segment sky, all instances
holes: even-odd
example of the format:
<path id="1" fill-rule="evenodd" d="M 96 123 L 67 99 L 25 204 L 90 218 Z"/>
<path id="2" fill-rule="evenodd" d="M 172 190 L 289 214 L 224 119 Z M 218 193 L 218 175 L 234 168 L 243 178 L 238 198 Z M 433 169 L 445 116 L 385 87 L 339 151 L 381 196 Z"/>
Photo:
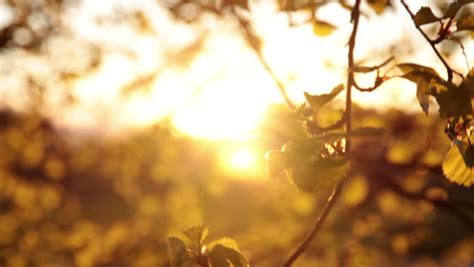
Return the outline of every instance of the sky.
<path id="1" fill-rule="evenodd" d="M 98 130 L 109 133 L 116 133 L 125 129 L 146 126 L 168 119 L 180 132 L 199 138 L 218 140 L 238 140 L 252 138 L 268 106 L 274 103 L 282 103 L 283 99 L 274 82 L 266 72 L 251 49 L 247 46 L 238 32 L 235 23 L 223 22 L 207 16 L 199 26 L 177 23 L 164 11 L 148 0 L 127 1 L 115 0 L 105 1 L 83 0 L 79 6 L 70 7 L 65 16 L 68 25 L 75 38 L 96 44 L 103 49 L 104 58 L 96 71 L 66 85 L 57 86 L 54 79 L 50 78 L 51 87 L 62 87 L 49 90 L 46 110 L 63 128 L 87 131 Z M 253 7 L 255 28 L 264 41 L 263 55 L 276 75 L 285 86 L 291 99 L 297 103 L 304 101 L 303 91 L 314 93 L 325 93 L 344 80 L 347 57 L 347 42 L 351 29 L 348 12 L 343 10 L 336 4 L 330 4 L 319 11 L 320 18 L 326 19 L 339 28 L 331 35 L 323 38 L 314 35 L 310 25 L 289 28 L 286 14 L 276 14 L 273 6 L 267 3 L 254 1 Z M 403 54 L 413 46 L 417 52 L 409 56 L 410 62 L 434 66 L 442 76 L 445 71 L 425 42 L 403 9 L 397 6 L 381 16 L 362 17 L 356 50 L 356 60 L 372 65 L 378 64 L 389 57 L 388 46 L 394 44 L 393 49 Z M 48 58 L 26 56 L 19 51 L 13 51 L 2 59 L 9 64 L 2 64 L 3 74 L 14 68 L 26 68 L 40 77 L 54 77 L 58 69 L 70 67 L 69 54 L 76 53 L 79 60 L 74 68 L 86 64 L 90 56 L 73 46 L 67 37 L 49 40 Z M 371 94 L 355 92 L 353 101 L 365 107 L 381 109 L 398 108 L 408 111 L 419 112 L 419 107 L 416 101 L 414 84 L 396 79 L 389 82 Z M 150 20 L 150 32 L 138 32 L 115 17 L 118 10 L 141 10 Z M 21 88 L 25 85 L 10 75 L 1 75 L 0 82 L 7 86 L 0 90 L 4 101 L 18 108 L 29 101 L 10 88 Z M 178 62 L 181 56 L 178 51 L 199 37 L 199 33 L 205 33 L 205 38 L 201 46 L 202 52 L 187 65 L 173 64 L 173 56 Z M 125 96 L 120 92 L 124 85 L 133 81 L 136 75 L 156 74 L 156 79 L 144 88 Z M 465 61 L 459 51 L 453 57 L 452 63 L 456 69 L 466 72 Z M 59 95 L 58 90 L 67 90 L 76 100 L 73 104 L 64 105 L 63 93 Z M 469 62 L 474 62 L 474 42 L 464 43 Z M 97 24 L 97 18 L 114 18 L 118 23 Z M 417 1 L 411 5 L 415 12 L 426 1 Z M 8 11 L 0 7 L 1 18 L 8 19 Z M 44 66 L 51 62 L 51 57 L 55 60 L 52 69 Z M 364 77 L 360 83 L 371 83 L 370 77 Z M 395 58 L 400 61 L 406 58 Z"/>

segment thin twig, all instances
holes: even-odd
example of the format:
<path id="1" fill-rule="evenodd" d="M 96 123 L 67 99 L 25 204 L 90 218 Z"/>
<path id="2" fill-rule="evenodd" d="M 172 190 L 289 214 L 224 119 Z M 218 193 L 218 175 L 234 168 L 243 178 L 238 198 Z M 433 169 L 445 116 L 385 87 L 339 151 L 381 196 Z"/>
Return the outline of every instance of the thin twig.
<path id="1" fill-rule="evenodd" d="M 354 67 L 354 52 L 360 15 L 360 6 L 361 0 L 356 0 L 352 11 L 351 20 L 353 24 L 353 27 L 351 35 L 349 39 L 348 58 L 348 71 L 347 86 L 345 120 L 346 118 L 346 132 L 351 132 L 352 128 L 351 116 L 352 108 L 351 90 L 354 84 L 354 74 L 352 70 Z M 308 247 L 319 231 L 324 224 L 328 216 L 340 194 L 348 176 L 344 176 L 341 181 L 337 183 L 322 212 L 316 220 L 312 229 L 301 244 L 283 265 L 283 267 L 291 267 L 294 262 L 308 249 Z M 345 153 L 350 154 L 351 144 L 350 137 L 347 137 L 345 147 Z"/>
<path id="2" fill-rule="evenodd" d="M 239 23 L 244 33 L 245 39 L 248 45 L 252 48 L 261 64 L 273 80 L 277 86 L 280 92 L 286 103 L 291 110 L 296 110 L 296 105 L 292 102 L 287 93 L 285 86 L 276 75 L 273 71 L 270 66 L 265 59 L 261 50 L 261 41 L 259 37 L 254 34 L 250 28 L 250 24 L 234 12 L 235 17 L 236 16 Z"/>
<path id="3" fill-rule="evenodd" d="M 365 73 L 372 72 L 378 70 L 392 61 L 395 58 L 392 56 L 380 64 L 373 66 L 359 66 L 357 63 L 351 70 L 354 72 Z"/>
<path id="4" fill-rule="evenodd" d="M 339 182 L 335 187 L 330 197 L 329 197 L 323 210 L 319 217 L 317 219 L 312 229 L 305 239 L 301 244 L 296 250 L 284 264 L 283 267 L 290 267 L 298 259 L 300 255 L 306 251 L 311 242 L 319 231 L 321 227 L 322 227 L 340 194 L 342 190 L 345 178 Z"/>
<path id="5" fill-rule="evenodd" d="M 409 8 L 407 4 L 406 4 L 404 0 L 400 0 L 400 1 L 410 16 L 414 24 L 417 29 L 422 35 L 430 45 L 435 53 L 446 68 L 448 77 L 448 82 L 451 82 L 453 77 L 453 72 L 461 77 L 463 77 L 464 76 L 460 73 L 452 69 L 445 60 L 440 53 L 436 47 L 435 44 L 427 35 L 421 28 L 420 26 L 415 23 L 415 16 Z"/>
<path id="6" fill-rule="evenodd" d="M 458 37 L 454 37 L 450 39 L 456 42 L 460 45 L 465 61 L 467 68 L 468 73 L 470 70 L 470 66 L 465 49 L 465 48 L 463 44 L 460 39 L 456 38 Z"/>

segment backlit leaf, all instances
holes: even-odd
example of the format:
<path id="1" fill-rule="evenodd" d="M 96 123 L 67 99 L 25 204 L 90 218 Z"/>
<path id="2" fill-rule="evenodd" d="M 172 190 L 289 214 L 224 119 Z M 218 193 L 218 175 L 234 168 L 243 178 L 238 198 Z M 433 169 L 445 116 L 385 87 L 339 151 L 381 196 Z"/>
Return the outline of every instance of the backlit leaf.
<path id="1" fill-rule="evenodd" d="M 192 259 L 186 250 L 186 248 L 184 242 L 180 239 L 176 237 L 173 236 L 168 238 L 170 253 L 170 267 L 192 267 L 193 265 L 193 261 Z"/>
<path id="2" fill-rule="evenodd" d="M 465 5 L 470 3 L 474 3 L 474 0 L 458 0 L 456 1 L 451 3 L 446 12 L 443 18 L 448 18 L 455 17 L 458 11 Z"/>
<path id="3" fill-rule="evenodd" d="M 288 164 L 287 157 L 284 152 L 277 150 L 271 150 L 266 152 L 264 158 L 265 158 L 267 171 L 269 178 L 275 178 L 279 176 L 283 170 L 287 168 Z"/>
<path id="4" fill-rule="evenodd" d="M 433 13 L 429 7 L 422 7 L 416 14 L 414 18 L 414 21 L 417 26 L 418 26 L 435 22 L 439 20 Z"/>
<path id="5" fill-rule="evenodd" d="M 462 18 L 458 20 L 456 25 L 457 27 L 457 31 L 461 31 L 465 30 L 474 31 L 474 16 L 470 16 L 468 17 Z"/>
<path id="6" fill-rule="evenodd" d="M 308 6 L 314 3 L 314 1 L 310 0 L 278 0 L 278 5 L 280 10 L 283 11 L 296 11 Z"/>
<path id="7" fill-rule="evenodd" d="M 464 154 L 461 154 L 462 148 L 460 149 L 456 146 L 452 146 L 448 152 L 442 165 L 443 171 L 447 178 L 449 180 L 457 184 L 462 185 L 468 187 L 474 184 L 474 173 L 472 168 L 474 160 L 474 150 L 472 146 L 468 146 L 464 152 Z"/>
<path id="8" fill-rule="evenodd" d="M 324 37 L 330 35 L 336 28 L 337 27 L 325 21 L 318 20 L 314 20 L 313 23 L 313 32 L 318 36 Z"/>
<path id="9" fill-rule="evenodd" d="M 209 250 L 212 250 L 215 246 L 219 245 L 223 246 L 227 248 L 233 249 L 239 251 L 239 247 L 237 243 L 234 239 L 226 237 L 211 241 L 208 245 Z"/>
<path id="10" fill-rule="evenodd" d="M 183 232 L 187 237 L 197 245 L 200 246 L 203 242 L 206 237 L 207 237 L 208 233 L 208 228 L 203 225 L 198 225 L 185 230 Z"/>
<path id="11" fill-rule="evenodd" d="M 303 164 L 309 163 L 311 159 L 314 155 L 316 151 L 322 147 L 322 143 L 321 140 L 311 139 L 304 139 L 298 140 L 291 141 L 287 143 L 282 147 L 282 152 L 283 150 L 286 160 L 287 168 L 292 168 L 298 165 Z"/>
<path id="12" fill-rule="evenodd" d="M 424 66 L 412 63 L 404 63 L 397 65 L 397 68 L 401 70 L 403 74 L 403 77 L 415 82 L 420 78 L 425 78 L 425 77 L 430 79 L 433 77 L 439 77 L 439 76 L 435 70 L 429 67 Z"/>
<path id="13" fill-rule="evenodd" d="M 427 114 L 429 109 L 429 95 L 432 94 L 438 93 L 438 91 L 446 91 L 442 88 L 444 85 L 444 81 L 442 80 L 434 69 L 416 64 L 410 63 L 398 64 L 397 66 L 403 73 L 402 77 L 411 81 L 417 84 L 417 91 L 416 95 L 420 105 L 423 111 Z"/>
<path id="14" fill-rule="evenodd" d="M 315 192 L 332 188 L 335 184 L 343 178 L 346 172 L 347 162 L 346 160 L 340 160 L 320 159 L 310 163 L 302 164 L 296 167 L 292 171 L 292 177 L 295 184 L 301 189 L 305 191 L 314 193 Z"/>
<path id="15" fill-rule="evenodd" d="M 468 92 L 471 97 L 474 96 L 474 68 L 472 68 L 467 76 L 468 77 L 465 77 L 463 81 L 460 85 L 461 90 L 464 90 Z"/>
<path id="16" fill-rule="evenodd" d="M 248 2 L 248 0 L 223 0 L 222 5 L 223 6 L 231 6 L 233 5 L 238 6 L 245 9 L 249 9 Z"/>
<path id="17" fill-rule="evenodd" d="M 304 95 L 308 103 L 314 110 L 318 110 L 323 106 L 329 102 L 339 94 L 344 88 L 343 84 L 338 84 L 330 93 L 326 94 L 316 95 L 312 95 L 304 91 Z"/>
<path id="18" fill-rule="evenodd" d="M 387 0 L 367 0 L 368 3 L 371 8 L 378 14 L 379 14 L 383 13 L 386 7 L 389 6 L 389 1 Z"/>
<path id="19" fill-rule="evenodd" d="M 428 114 L 429 108 L 429 94 L 428 92 L 429 88 L 429 84 L 426 80 L 422 79 L 421 78 L 417 84 L 417 91 L 416 95 L 420 105 L 422 109 L 425 114 Z"/>
<path id="20" fill-rule="evenodd" d="M 226 247 L 220 244 L 216 244 L 209 254 L 210 263 L 212 267 L 249 267 L 248 260 L 239 251 L 231 248 Z"/>
<path id="21" fill-rule="evenodd" d="M 462 86 L 458 87 L 451 85 L 447 91 L 444 91 L 437 94 L 435 96 L 437 102 L 440 107 L 440 112 L 442 116 L 447 117 L 455 117 L 464 116 L 472 113 L 471 92 L 462 84 Z"/>

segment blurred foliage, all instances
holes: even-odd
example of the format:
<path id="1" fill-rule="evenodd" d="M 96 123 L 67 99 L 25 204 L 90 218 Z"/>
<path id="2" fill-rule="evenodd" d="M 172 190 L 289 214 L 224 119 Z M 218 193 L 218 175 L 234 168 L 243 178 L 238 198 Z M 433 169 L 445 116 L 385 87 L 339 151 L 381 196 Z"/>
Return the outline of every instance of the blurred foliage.
<path id="1" fill-rule="evenodd" d="M 241 256 L 255 266 L 277 266 L 283 261 L 304 235 L 326 200 L 326 183 L 331 177 L 317 169 L 329 161 L 347 160 L 340 155 L 341 144 L 325 138 L 319 153 L 308 152 L 306 132 L 317 133 L 341 117 L 341 111 L 326 105 L 342 88 L 325 95 L 305 95 L 312 109 L 326 108 L 323 115 L 304 106 L 295 114 L 280 106 L 271 106 L 256 141 L 260 152 L 275 150 L 272 159 L 275 179 L 262 182 L 238 179 L 247 174 L 232 173 L 218 166 L 218 144 L 176 135 L 165 123 L 115 138 L 89 137 L 59 129 L 41 109 L 42 95 L 52 85 L 77 80 L 100 66 L 105 47 L 78 37 L 64 23 L 66 13 L 79 1 L 31 1 L 9 0 L 3 3 L 14 15 L 0 30 L 0 51 L 2 57 L 9 58 L 24 53 L 47 56 L 39 65 L 44 68 L 53 66 L 49 76 L 41 72 L 35 76 L 19 68 L 1 67 L 6 76 L 24 75 L 25 87 L 34 96 L 30 110 L 20 113 L 4 109 L 0 114 L 0 266 L 169 266 L 168 236 L 177 234 L 193 225 L 209 224 L 211 240 L 228 235 L 239 243 Z M 399 65 L 404 77 L 418 84 L 418 98 L 423 111 L 428 112 L 430 95 L 435 97 L 450 124 L 434 116 L 415 115 L 393 110 L 383 113 L 355 108 L 353 116 L 356 132 L 347 134 L 365 135 L 379 128 L 387 130 L 374 139 L 354 139 L 349 178 L 340 202 L 319 237 L 321 242 L 312 244 L 305 258 L 298 262 L 297 266 L 470 266 L 474 261 L 474 195 L 471 189 L 458 186 L 445 180 L 441 165 L 449 148 L 449 141 L 442 131 L 454 135 L 453 142 L 461 135 L 462 142 L 453 147 L 463 149 L 469 140 L 463 132 L 466 128 L 466 98 L 448 90 L 453 86 L 439 80 L 439 76 L 423 66 Z M 249 0 L 205 1 L 177 1 L 160 2 L 175 19 L 189 23 L 197 21 L 206 14 L 225 16 L 250 9 Z M 312 23 L 315 34 L 325 36 L 337 29 L 333 24 L 317 17 L 318 8 L 333 1 L 303 1 L 277 1 L 278 10 L 285 12 L 309 11 L 308 22 Z M 457 23 L 458 38 L 466 38 L 473 27 L 469 12 L 441 1 L 439 5 L 446 17 L 439 18 L 425 8 L 417 14 L 416 25 L 420 26 L 451 18 L 460 13 Z M 141 34 L 152 34 L 154 30 L 145 12 L 113 12 L 113 17 L 97 18 L 97 24 L 126 23 Z M 190 47 L 170 54 L 173 65 L 186 65 L 203 46 L 203 38 L 196 38 Z M 157 73 L 142 75 L 123 88 L 124 96 L 153 82 Z M 393 7 L 390 0 L 367 0 L 369 15 L 380 14 Z M 216 262 L 226 261 L 236 255 L 228 250 L 236 248 L 227 240 L 216 247 Z M 453 164 L 472 163 L 472 150 L 465 149 L 462 158 L 448 156 Z M 172 237 L 171 246 L 178 254 L 190 246 Z M 290 169 L 290 180 L 309 193 L 281 180 L 282 169 Z M 203 241 L 203 232 L 197 237 L 188 230 L 184 233 L 199 247 Z M 457 88 L 472 89 L 472 73 Z M 322 177 L 314 184 L 303 179 L 315 173 Z M 451 25 L 437 29 L 440 36 L 450 33 Z M 351 9 L 351 5 L 342 0 L 337 2 L 342 8 Z M 62 46 L 69 37 L 75 42 L 71 47 Z M 308 156 L 309 162 L 298 160 L 300 156 Z M 297 120 L 306 117 L 304 128 Z M 458 183 L 465 184 L 461 174 Z"/>
<path id="2" fill-rule="evenodd" d="M 167 238 L 170 234 L 179 235 L 180 230 L 203 222 L 211 228 L 210 240 L 229 235 L 238 242 L 243 253 L 253 266 L 275 266 L 282 262 L 310 225 L 308 219 L 318 213 L 327 196 L 324 191 L 316 195 L 308 194 L 280 179 L 255 182 L 239 179 L 238 174 L 229 173 L 218 166 L 215 144 L 177 136 L 165 128 L 157 126 L 123 137 L 104 139 L 82 137 L 59 131 L 45 118 L 37 114 L 19 114 L 3 111 L 0 115 L 1 156 L 0 197 L 0 265 L 5 266 L 169 266 Z M 451 184 L 443 177 L 440 165 L 450 144 L 442 137 L 443 123 L 434 117 L 407 115 L 395 110 L 383 114 L 356 109 L 359 124 L 386 128 L 389 133 L 377 139 L 356 139 L 351 175 L 338 206 L 320 237 L 322 242 L 313 243 L 307 255 L 297 266 L 381 266 L 466 266 L 474 260 L 472 230 L 474 203 L 472 190 Z M 260 151 L 281 147 L 291 134 L 285 126 L 294 119 L 282 106 L 274 106 L 267 112 L 271 116 L 261 128 Z"/>

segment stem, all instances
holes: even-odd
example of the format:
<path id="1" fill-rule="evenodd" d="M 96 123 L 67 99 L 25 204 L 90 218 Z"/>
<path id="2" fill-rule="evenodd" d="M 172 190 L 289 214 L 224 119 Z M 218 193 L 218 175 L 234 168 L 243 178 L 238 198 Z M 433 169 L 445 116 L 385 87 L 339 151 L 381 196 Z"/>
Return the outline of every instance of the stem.
<path id="1" fill-rule="evenodd" d="M 344 179 L 336 185 L 332 193 L 328 199 L 324 208 L 322 212 L 316 221 L 312 229 L 305 239 L 297 249 L 283 265 L 283 267 L 291 267 L 294 262 L 299 258 L 299 256 L 305 252 L 309 246 L 311 242 L 315 237 L 326 220 L 330 212 L 341 192 L 342 191 Z"/>
<path id="2" fill-rule="evenodd" d="M 349 133 L 352 129 L 351 115 L 352 111 L 352 105 L 351 90 L 354 84 L 354 72 L 352 71 L 354 67 L 354 53 L 356 37 L 359 23 L 360 13 L 360 8 L 361 0 L 356 0 L 352 11 L 351 18 L 353 25 L 352 33 L 349 39 L 348 64 L 348 71 L 347 86 L 345 120 L 346 118 L 346 132 Z M 301 244 L 283 265 L 283 267 L 291 267 L 294 262 L 307 250 L 310 244 L 324 224 L 337 199 L 339 197 L 347 177 L 346 175 L 341 181 L 336 184 L 331 195 L 330 195 L 322 212 L 316 220 L 312 229 Z M 346 137 L 345 153 L 350 155 L 351 145 L 350 137 Z"/>
<path id="3" fill-rule="evenodd" d="M 453 77 L 453 73 L 455 73 L 463 78 L 462 74 L 459 73 L 453 70 L 448 64 L 437 49 L 434 42 L 433 42 L 421 28 L 421 27 L 414 22 L 415 15 L 413 14 L 404 0 L 400 0 L 400 1 L 410 16 L 414 24 L 417 29 L 422 35 L 430 45 L 435 53 L 446 68 L 448 77 L 448 82 L 451 82 Z"/>
<path id="4" fill-rule="evenodd" d="M 242 18 L 236 13 L 234 11 L 234 15 L 236 16 L 239 23 L 244 32 L 244 36 L 247 43 L 252 49 L 255 53 L 258 59 L 264 68 L 273 80 L 277 86 L 280 92 L 286 103 L 291 110 L 296 110 L 296 106 L 291 100 L 286 91 L 285 86 L 276 75 L 273 71 L 270 66 L 265 59 L 261 50 L 260 43 L 261 41 L 258 36 L 255 35 L 250 28 L 249 23 Z"/>

